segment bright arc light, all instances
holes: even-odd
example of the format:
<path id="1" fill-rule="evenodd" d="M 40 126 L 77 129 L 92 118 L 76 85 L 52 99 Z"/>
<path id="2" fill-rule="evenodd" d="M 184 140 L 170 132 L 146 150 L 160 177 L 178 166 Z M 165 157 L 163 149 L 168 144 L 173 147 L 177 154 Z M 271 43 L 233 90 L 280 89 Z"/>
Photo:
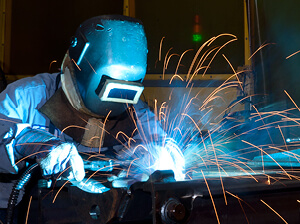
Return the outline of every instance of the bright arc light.
<path id="1" fill-rule="evenodd" d="M 154 165 L 154 169 L 157 170 L 172 170 L 174 173 L 176 182 L 177 181 L 181 181 L 185 179 L 185 173 L 184 175 L 185 166 L 185 162 L 184 157 L 181 151 L 178 147 L 175 142 L 171 141 L 168 141 L 165 145 L 164 147 L 157 147 L 158 153 L 158 157 L 155 164 Z"/>

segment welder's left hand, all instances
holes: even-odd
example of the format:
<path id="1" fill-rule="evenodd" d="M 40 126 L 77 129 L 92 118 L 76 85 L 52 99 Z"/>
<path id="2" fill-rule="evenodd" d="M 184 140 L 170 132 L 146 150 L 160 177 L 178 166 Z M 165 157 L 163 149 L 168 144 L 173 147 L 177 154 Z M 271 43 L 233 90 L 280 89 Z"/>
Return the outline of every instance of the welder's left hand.
<path id="1" fill-rule="evenodd" d="M 74 143 L 64 142 L 52 148 L 50 152 L 45 155 L 45 157 L 40 157 L 36 159 L 40 166 L 42 170 L 43 176 L 47 177 L 53 175 L 57 174 L 62 173 L 62 175 L 70 180 L 74 179 L 80 182 L 84 178 L 85 174 L 83 161 L 78 152 Z"/>
<path id="2" fill-rule="evenodd" d="M 85 174 L 83 162 L 82 158 L 80 156 L 74 143 L 69 142 L 65 142 L 45 131 L 28 128 L 26 128 L 15 138 L 14 149 L 14 156 L 16 161 L 21 159 L 28 158 L 35 159 L 40 166 L 42 170 L 42 175 L 46 178 L 62 173 L 63 176 L 69 179 L 74 179 L 80 181 L 84 178 Z"/>

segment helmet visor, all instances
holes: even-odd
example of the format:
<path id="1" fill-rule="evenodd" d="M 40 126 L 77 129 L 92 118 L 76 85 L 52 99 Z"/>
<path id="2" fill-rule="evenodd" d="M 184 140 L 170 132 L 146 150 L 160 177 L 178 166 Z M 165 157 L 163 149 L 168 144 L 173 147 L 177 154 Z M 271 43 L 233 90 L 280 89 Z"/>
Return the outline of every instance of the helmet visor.
<path id="1" fill-rule="evenodd" d="M 97 88 L 96 93 L 101 100 L 101 101 L 112 102 L 131 104 L 136 104 L 138 101 L 142 92 L 143 92 L 144 87 L 141 83 L 137 82 L 131 82 L 119 80 L 110 79 L 106 79 L 104 84 L 100 91 L 98 89 L 100 88 Z"/>

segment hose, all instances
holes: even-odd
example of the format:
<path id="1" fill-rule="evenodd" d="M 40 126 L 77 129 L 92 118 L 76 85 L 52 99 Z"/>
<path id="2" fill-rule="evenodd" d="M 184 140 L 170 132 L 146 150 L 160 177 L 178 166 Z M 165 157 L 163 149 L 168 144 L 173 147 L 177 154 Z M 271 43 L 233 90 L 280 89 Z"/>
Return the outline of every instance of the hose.
<path id="1" fill-rule="evenodd" d="M 26 169 L 19 179 L 17 181 L 13 187 L 12 189 L 8 203 L 7 210 L 7 219 L 6 217 L 7 222 L 5 223 L 10 224 L 14 223 L 13 222 L 14 213 L 14 209 L 17 203 L 19 195 L 21 189 L 24 188 L 29 181 L 31 177 L 33 172 L 38 166 L 37 162 Z"/>

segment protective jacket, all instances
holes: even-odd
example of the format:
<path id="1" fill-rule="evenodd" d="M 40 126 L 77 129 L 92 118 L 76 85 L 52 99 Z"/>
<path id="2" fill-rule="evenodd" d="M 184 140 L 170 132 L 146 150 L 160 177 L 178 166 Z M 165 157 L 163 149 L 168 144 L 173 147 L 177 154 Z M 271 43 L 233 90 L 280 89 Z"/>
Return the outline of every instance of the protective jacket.
<path id="1" fill-rule="evenodd" d="M 16 167 L 14 159 L 9 156 L 13 150 L 13 141 L 23 128 L 29 125 L 35 129 L 43 129 L 57 136 L 63 140 L 71 140 L 72 138 L 54 126 L 48 117 L 40 111 L 40 110 L 59 89 L 60 85 L 58 81 L 59 73 L 52 74 L 44 73 L 35 76 L 19 80 L 9 85 L 0 95 L 0 176 L 5 176 L 4 173 L 14 174 L 18 172 L 18 168 L 23 164 L 19 163 Z M 132 109 L 116 118 L 110 119 L 105 127 L 105 135 L 101 150 L 102 152 L 111 148 L 117 149 L 123 146 L 132 138 L 136 141 L 143 140 L 151 141 L 151 139 L 165 136 L 164 132 L 157 123 L 154 115 L 144 102 L 140 101 L 134 106 L 128 108 Z M 0 207 L 6 208 L 8 199 L 12 185 L 8 179 L 0 178 Z M 99 152 L 100 148 L 94 148 L 78 145 L 78 152 Z M 57 114 L 61 113 L 58 108 Z M 76 124 L 72 126 L 75 128 Z"/>

